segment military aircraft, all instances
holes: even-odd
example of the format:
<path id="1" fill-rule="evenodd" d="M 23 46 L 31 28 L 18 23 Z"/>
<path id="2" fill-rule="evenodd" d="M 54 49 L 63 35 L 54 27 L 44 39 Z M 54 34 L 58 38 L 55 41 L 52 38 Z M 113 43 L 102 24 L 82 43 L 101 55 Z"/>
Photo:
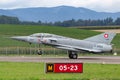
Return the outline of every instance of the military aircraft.
<path id="1" fill-rule="evenodd" d="M 77 53 L 81 51 L 85 51 L 95 53 L 111 52 L 112 52 L 112 46 L 111 42 L 115 36 L 117 34 L 115 33 L 109 32 L 107 32 L 91 37 L 81 40 L 67 37 L 57 35 L 53 34 L 45 33 L 37 33 L 27 36 L 14 36 L 10 38 L 21 41 L 27 42 L 31 44 L 32 43 L 42 44 L 52 46 L 56 48 L 67 50 L 68 50 L 69 55 L 68 55 L 70 59 L 76 59 L 78 58 L 78 54 Z M 41 54 L 40 52 L 39 54 Z"/>

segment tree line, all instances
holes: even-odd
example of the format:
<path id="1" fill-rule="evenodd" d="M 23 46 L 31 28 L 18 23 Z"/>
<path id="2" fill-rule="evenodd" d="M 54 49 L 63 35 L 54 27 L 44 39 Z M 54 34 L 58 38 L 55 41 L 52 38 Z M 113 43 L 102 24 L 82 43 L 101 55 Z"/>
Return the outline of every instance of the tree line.
<path id="1" fill-rule="evenodd" d="M 107 26 L 116 25 L 120 25 L 120 18 L 118 18 L 114 20 L 110 17 L 102 20 L 99 19 L 97 20 L 90 20 L 92 19 L 84 20 L 83 19 L 75 20 L 73 19 L 61 22 L 59 21 L 54 23 L 53 25 L 58 26 L 63 26 L 67 27 L 74 26 Z"/>
<path id="2" fill-rule="evenodd" d="M 114 20 L 113 18 L 109 17 L 105 19 L 92 20 L 92 19 L 85 20 L 81 19 L 76 20 L 74 19 L 63 21 L 49 22 L 44 22 L 40 21 L 36 22 L 25 21 L 21 21 L 16 17 L 14 17 L 2 15 L 0 17 L 0 24 L 17 24 L 32 25 L 42 25 L 57 26 L 69 27 L 74 26 L 109 26 L 116 25 L 120 25 L 120 17 L 118 17 L 118 18 Z"/>
<path id="3" fill-rule="evenodd" d="M 0 17 L 0 24 L 19 24 L 20 22 L 20 20 L 16 17 L 14 17 L 2 15 Z"/>

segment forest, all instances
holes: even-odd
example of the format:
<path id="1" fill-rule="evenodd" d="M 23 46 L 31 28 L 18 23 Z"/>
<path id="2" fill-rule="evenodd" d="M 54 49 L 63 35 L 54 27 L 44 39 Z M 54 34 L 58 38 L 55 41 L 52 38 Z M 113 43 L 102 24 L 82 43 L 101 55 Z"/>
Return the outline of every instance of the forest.
<path id="1" fill-rule="evenodd" d="M 55 26 L 69 27 L 80 26 L 107 26 L 120 25 L 120 17 L 119 17 L 115 19 L 114 19 L 110 17 L 109 17 L 105 19 L 92 20 L 90 19 L 86 20 L 80 19 L 76 20 L 74 19 L 62 21 L 50 22 L 42 22 L 39 20 L 38 22 L 28 21 L 21 21 L 16 17 L 14 17 L 2 15 L 0 17 L 0 24 L 16 24 L 31 25 L 40 25 Z"/>

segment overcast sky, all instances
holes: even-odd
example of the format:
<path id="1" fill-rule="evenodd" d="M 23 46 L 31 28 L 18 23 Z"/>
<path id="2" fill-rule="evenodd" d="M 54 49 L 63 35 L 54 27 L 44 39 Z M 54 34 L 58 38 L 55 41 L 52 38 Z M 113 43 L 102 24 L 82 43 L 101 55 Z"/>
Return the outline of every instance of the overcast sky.
<path id="1" fill-rule="evenodd" d="M 97 11 L 102 12 L 120 12 L 120 0 L 0 0 L 0 9 L 10 9 L 21 8 L 36 7 L 52 7 L 64 5 L 69 6 L 79 7 L 83 7 Z"/>

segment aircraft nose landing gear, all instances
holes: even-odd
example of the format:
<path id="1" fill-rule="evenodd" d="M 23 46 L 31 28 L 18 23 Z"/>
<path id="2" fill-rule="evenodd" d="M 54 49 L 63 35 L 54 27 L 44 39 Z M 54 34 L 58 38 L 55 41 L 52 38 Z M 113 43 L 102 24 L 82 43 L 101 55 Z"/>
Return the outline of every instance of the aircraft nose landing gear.
<path id="1" fill-rule="evenodd" d="M 41 49 L 38 49 L 37 52 L 38 55 L 42 55 L 43 53 Z"/>
<path id="2" fill-rule="evenodd" d="M 69 54 L 69 58 L 72 59 L 77 59 L 78 57 L 78 56 L 77 52 L 73 51 L 68 51 Z"/>

